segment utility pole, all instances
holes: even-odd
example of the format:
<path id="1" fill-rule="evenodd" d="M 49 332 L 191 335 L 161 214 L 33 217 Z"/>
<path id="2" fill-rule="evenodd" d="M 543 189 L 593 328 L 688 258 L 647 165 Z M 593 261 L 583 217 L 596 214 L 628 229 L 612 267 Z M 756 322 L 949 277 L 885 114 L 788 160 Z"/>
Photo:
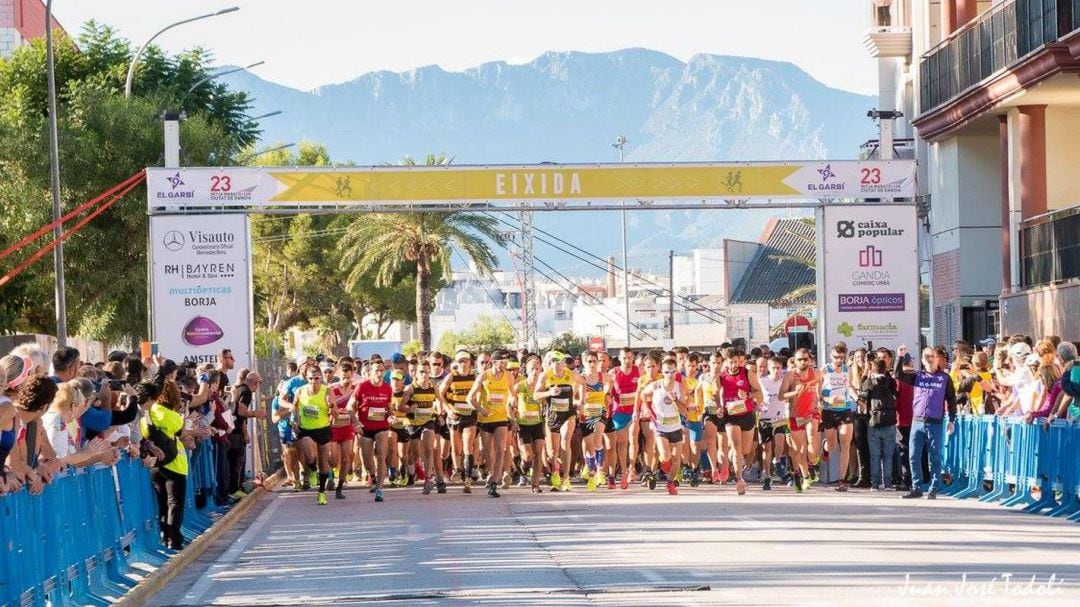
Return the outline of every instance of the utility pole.
<path id="1" fill-rule="evenodd" d="M 621 227 L 624 295 L 624 304 L 626 339 L 626 347 L 632 347 L 631 342 L 631 318 L 630 313 L 629 268 L 627 240 L 627 216 L 625 208 L 620 209 Z M 624 162 L 624 147 L 629 141 L 625 136 L 620 134 L 612 145 L 619 153 L 619 160 L 620 164 Z M 626 202 L 624 199 L 621 204 L 625 207 Z"/>
<path id="2" fill-rule="evenodd" d="M 46 2 L 46 34 L 48 100 L 49 114 L 50 174 L 53 221 L 59 221 L 62 214 L 60 191 L 57 109 L 52 21 L 52 0 Z M 66 290 L 65 286 L 63 244 L 61 240 L 63 228 L 58 222 L 53 228 L 53 237 L 56 244 L 54 251 L 56 332 L 59 347 L 65 347 L 67 343 Z"/>
<path id="3" fill-rule="evenodd" d="M 536 352 L 538 348 L 538 333 L 536 307 L 535 266 L 533 239 L 533 212 L 524 206 L 518 212 L 521 228 L 520 243 L 522 260 L 523 282 L 523 345 L 532 352 Z"/>
<path id="4" fill-rule="evenodd" d="M 674 285 L 674 250 L 669 250 L 669 330 L 669 339 L 674 340 L 675 336 L 674 309 L 674 300 L 675 296 Z"/>

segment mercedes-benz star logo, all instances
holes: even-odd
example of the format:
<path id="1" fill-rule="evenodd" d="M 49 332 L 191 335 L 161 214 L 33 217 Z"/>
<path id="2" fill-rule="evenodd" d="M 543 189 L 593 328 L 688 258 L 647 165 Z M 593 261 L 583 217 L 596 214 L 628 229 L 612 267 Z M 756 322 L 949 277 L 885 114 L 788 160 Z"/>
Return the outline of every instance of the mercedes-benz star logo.
<path id="1" fill-rule="evenodd" d="M 179 250 L 184 246 L 185 242 L 184 236 L 180 231 L 174 230 L 169 230 L 164 236 L 162 241 L 165 248 L 171 252 L 175 252 Z"/>

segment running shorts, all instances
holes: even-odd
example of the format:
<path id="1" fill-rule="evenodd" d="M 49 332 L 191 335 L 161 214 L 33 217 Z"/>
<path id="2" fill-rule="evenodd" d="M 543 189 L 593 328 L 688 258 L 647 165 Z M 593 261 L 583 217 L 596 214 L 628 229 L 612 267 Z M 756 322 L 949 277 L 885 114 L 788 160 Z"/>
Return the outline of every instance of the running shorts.
<path id="1" fill-rule="evenodd" d="M 468 415 L 457 415 L 448 417 L 447 422 L 451 430 L 458 431 L 465 429 L 465 428 L 476 427 L 478 423 L 478 416 L 476 412 Z"/>
<path id="2" fill-rule="evenodd" d="M 612 416 L 610 425 L 608 431 L 619 431 L 629 426 L 633 416 L 631 413 L 625 413 L 615 412 Z"/>
<path id="3" fill-rule="evenodd" d="M 682 429 L 668 432 L 662 432 L 654 429 L 658 437 L 662 437 L 668 440 L 669 444 L 678 444 L 682 442 L 683 438 L 683 434 Z"/>
<path id="4" fill-rule="evenodd" d="M 428 430 L 435 431 L 436 423 L 434 420 L 430 420 L 419 426 L 411 425 L 409 428 L 409 435 L 412 440 L 418 440 L 421 438 L 423 431 Z"/>
<path id="5" fill-rule="evenodd" d="M 724 432 L 726 424 L 725 420 L 720 416 L 716 414 L 706 414 L 703 419 L 705 423 L 706 422 L 712 424 L 716 428 L 718 432 Z"/>
<path id="6" fill-rule="evenodd" d="M 509 427 L 509 421 L 500 421 L 498 422 L 480 422 L 477 424 L 481 432 L 488 433 L 494 433 L 497 428 L 504 427 Z"/>
<path id="7" fill-rule="evenodd" d="M 763 445 L 774 441 L 774 428 L 772 420 L 759 420 L 757 428 L 758 442 Z"/>
<path id="8" fill-rule="evenodd" d="M 519 441 L 525 445 L 531 445 L 532 442 L 545 440 L 545 434 L 543 424 L 537 423 L 538 424 L 524 425 L 519 425 L 518 430 Z"/>
<path id="9" fill-rule="evenodd" d="M 684 426 L 689 432 L 689 437 L 691 442 L 699 442 L 703 440 L 704 424 L 700 421 L 696 422 L 684 421 Z"/>
<path id="10" fill-rule="evenodd" d="M 773 430 L 774 435 L 785 435 L 790 434 L 789 422 L 789 418 L 781 418 L 771 421 Z"/>
<path id="11" fill-rule="evenodd" d="M 344 425 L 346 426 L 335 427 L 331 427 L 331 441 L 336 443 L 341 442 L 352 441 L 355 437 L 355 428 L 351 425 Z"/>
<path id="12" fill-rule="evenodd" d="M 389 429 L 374 430 L 370 429 L 362 429 L 362 438 L 370 440 L 375 440 L 378 434 L 385 432 L 391 432 L 391 430 Z"/>
<path id="13" fill-rule="evenodd" d="M 549 409 L 547 416 L 547 421 L 549 429 L 554 432 L 559 432 L 563 426 L 569 421 L 576 418 L 574 411 L 558 412 Z"/>
<path id="14" fill-rule="evenodd" d="M 279 424 L 278 427 L 281 443 L 287 446 L 291 446 L 296 441 L 292 425 L 288 423 L 283 424 Z"/>
<path id="15" fill-rule="evenodd" d="M 586 418 L 581 424 L 584 428 L 583 432 L 586 434 L 593 434 L 599 424 L 604 424 L 606 428 L 610 421 L 603 417 L 594 417 L 592 418 Z"/>
<path id="16" fill-rule="evenodd" d="M 411 439 L 411 435 L 408 428 L 401 428 L 399 429 L 391 429 L 396 436 L 399 443 L 405 444 L 409 443 Z"/>
<path id="17" fill-rule="evenodd" d="M 839 428 L 842 424 L 850 424 L 854 422 L 854 413 L 850 410 L 845 410 L 839 411 L 824 409 L 821 416 L 822 428 L 826 430 Z"/>
<path id="18" fill-rule="evenodd" d="M 737 426 L 739 428 L 743 431 L 751 431 L 755 429 L 757 425 L 755 414 L 751 412 L 738 415 L 731 415 L 725 416 L 725 424 Z"/>
<path id="19" fill-rule="evenodd" d="M 788 422 L 789 430 L 793 432 L 805 431 L 810 425 L 813 419 L 812 417 L 802 418 L 790 417 Z"/>
<path id="20" fill-rule="evenodd" d="M 436 433 L 442 438 L 446 440 L 451 440 L 450 428 L 446 422 L 444 418 L 440 417 L 436 422 L 435 429 Z"/>
<path id="21" fill-rule="evenodd" d="M 309 438 L 314 441 L 319 446 L 329 444 L 332 440 L 331 428 L 328 426 L 323 428 L 309 429 L 300 428 L 297 437 L 297 443 L 304 438 Z"/>

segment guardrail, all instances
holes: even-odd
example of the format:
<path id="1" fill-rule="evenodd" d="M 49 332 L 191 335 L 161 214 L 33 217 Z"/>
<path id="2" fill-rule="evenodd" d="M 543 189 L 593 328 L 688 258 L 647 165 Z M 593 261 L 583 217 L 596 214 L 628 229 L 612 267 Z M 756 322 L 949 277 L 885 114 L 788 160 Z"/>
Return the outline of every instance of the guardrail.
<path id="1" fill-rule="evenodd" d="M 159 538 L 157 502 L 151 485 L 149 472 L 138 459 L 123 457 L 114 467 L 101 466 L 70 471 L 54 479 L 40 495 L 32 496 L 25 490 L 0 497 L 0 599 L 0 605 L 42 606 L 107 605 L 136 585 L 129 563 L 140 562 L 159 566 L 175 552 L 164 548 Z M 195 487 L 194 476 L 189 476 L 183 529 L 189 540 L 209 528 L 217 509 L 209 498 L 197 509 L 195 494 L 206 487 Z M 191 475 L 211 457 L 197 459 L 193 456 Z M 202 477 L 213 480 L 212 464 Z M 208 441 L 194 451 L 209 451 Z"/>
<path id="2" fill-rule="evenodd" d="M 1024 422 L 1021 418 L 986 416 L 959 416 L 952 435 L 946 435 L 942 474 L 952 479 L 941 492 L 956 498 L 975 498 L 985 502 L 997 502 L 1004 506 L 1020 507 L 1024 511 L 1080 521 L 1080 423 L 1057 420 L 1049 424 Z"/>

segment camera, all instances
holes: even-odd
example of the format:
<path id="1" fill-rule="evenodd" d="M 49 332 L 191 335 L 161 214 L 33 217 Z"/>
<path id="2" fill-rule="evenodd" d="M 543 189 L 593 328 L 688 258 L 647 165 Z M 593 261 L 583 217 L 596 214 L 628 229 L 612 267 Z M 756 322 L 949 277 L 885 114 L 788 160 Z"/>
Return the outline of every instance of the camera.
<path id="1" fill-rule="evenodd" d="M 115 391 L 121 391 L 128 382 L 126 380 L 110 379 L 109 384 L 110 390 Z"/>

